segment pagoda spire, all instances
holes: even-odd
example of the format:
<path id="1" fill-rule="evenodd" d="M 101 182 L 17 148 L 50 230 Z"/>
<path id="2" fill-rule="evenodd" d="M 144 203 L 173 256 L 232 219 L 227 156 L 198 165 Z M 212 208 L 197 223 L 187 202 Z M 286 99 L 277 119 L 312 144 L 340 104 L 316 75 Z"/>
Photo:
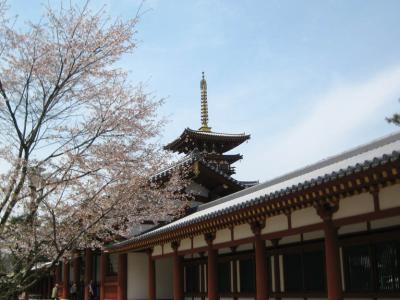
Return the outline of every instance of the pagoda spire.
<path id="1" fill-rule="evenodd" d="M 200 82 L 201 96 L 201 128 L 198 130 L 203 131 L 209 132 L 212 130 L 211 129 L 208 125 L 208 112 L 207 93 L 207 84 L 204 76 L 204 72 L 202 72 L 202 78 Z"/>

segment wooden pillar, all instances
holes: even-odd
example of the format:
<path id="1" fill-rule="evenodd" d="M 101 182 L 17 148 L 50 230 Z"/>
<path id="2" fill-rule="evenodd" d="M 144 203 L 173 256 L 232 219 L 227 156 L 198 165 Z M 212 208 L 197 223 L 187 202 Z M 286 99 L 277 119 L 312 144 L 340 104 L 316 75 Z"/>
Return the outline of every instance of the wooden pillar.
<path id="1" fill-rule="evenodd" d="M 174 251 L 173 260 L 173 294 L 174 300 L 183 300 L 183 268 L 182 259 L 178 254 L 178 252 L 179 242 L 173 242 L 172 241 L 171 246 Z"/>
<path id="2" fill-rule="evenodd" d="M 258 221 L 251 224 L 251 228 L 254 234 L 255 261 L 256 277 L 256 300 L 265 300 L 269 298 L 267 277 L 266 266 L 266 253 L 265 241 L 261 237 L 261 229 L 265 227 L 265 222 Z"/>
<path id="3" fill-rule="evenodd" d="M 67 260 L 64 261 L 63 284 L 63 291 L 62 296 L 65 300 L 66 299 L 69 297 L 69 270 L 70 272 L 69 261 Z"/>
<path id="4" fill-rule="evenodd" d="M 62 266 L 62 262 L 58 262 L 58 265 L 56 265 L 55 270 L 54 278 L 54 282 L 52 286 L 51 287 L 51 291 L 55 284 L 61 285 L 61 280 Z M 60 294 L 61 288 L 58 288 L 58 295 L 56 296 L 61 296 Z"/>
<path id="5" fill-rule="evenodd" d="M 55 280 L 54 278 L 55 282 L 55 283 L 60 284 L 61 282 L 61 270 L 62 266 L 61 264 L 63 263 L 59 262 L 58 265 L 55 266 L 55 275 L 54 273 Z"/>
<path id="6" fill-rule="evenodd" d="M 207 286 L 208 300 L 217 300 L 218 298 L 217 265 L 217 252 L 213 247 L 213 241 L 215 238 L 215 233 L 209 233 L 205 235 L 205 239 L 207 243 L 207 255 L 208 253 L 207 262 Z"/>
<path id="7" fill-rule="evenodd" d="M 321 205 L 317 207 L 317 211 L 323 221 L 323 228 L 325 236 L 324 242 L 325 250 L 325 259 L 326 265 L 328 300 L 343 300 L 341 279 L 340 262 L 340 258 L 337 234 L 337 231 L 332 221 L 332 216 L 334 212 L 338 210 L 338 205 L 330 205 L 326 203 L 325 205 Z"/>
<path id="8" fill-rule="evenodd" d="M 75 251 L 73 255 L 73 282 L 76 283 L 76 284 L 79 289 L 80 279 L 80 259 L 79 252 L 77 251 Z"/>
<path id="9" fill-rule="evenodd" d="M 106 272 L 107 254 L 103 252 L 101 252 L 100 261 L 100 300 L 104 300 L 105 298 L 105 284 Z"/>
<path id="10" fill-rule="evenodd" d="M 147 255 L 148 253 L 148 300 L 155 300 L 156 298 L 156 286 L 155 267 L 155 262 L 152 257 L 152 250 L 148 250 Z"/>
<path id="11" fill-rule="evenodd" d="M 120 253 L 122 254 L 118 254 L 118 282 L 118 300 L 126 300 L 127 298 L 127 254 L 125 253 Z"/>
<path id="12" fill-rule="evenodd" d="M 88 249 L 85 249 L 85 265 L 84 284 L 84 298 L 85 300 L 89 300 L 89 284 L 92 280 L 93 272 L 93 253 L 91 249 L 90 248 L 86 248 Z"/>
<path id="13" fill-rule="evenodd" d="M 275 287 L 275 293 L 279 294 L 280 293 L 281 293 L 280 271 L 279 256 L 279 255 L 277 252 L 274 256 L 274 269 Z M 279 239 L 273 239 L 271 242 L 276 251 L 279 243 Z M 280 300 L 281 298 L 280 296 L 276 296 L 275 298 L 276 300 Z"/>

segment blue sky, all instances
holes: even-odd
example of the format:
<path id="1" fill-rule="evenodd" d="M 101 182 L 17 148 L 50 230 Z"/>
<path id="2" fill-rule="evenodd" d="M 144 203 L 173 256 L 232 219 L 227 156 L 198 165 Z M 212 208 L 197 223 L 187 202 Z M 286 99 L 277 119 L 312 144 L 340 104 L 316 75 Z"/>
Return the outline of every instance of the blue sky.
<path id="1" fill-rule="evenodd" d="M 134 82 L 145 81 L 148 90 L 158 97 L 166 97 L 166 102 L 160 113 L 170 120 L 160 141 L 166 143 L 178 136 L 185 127 L 200 128 L 200 92 L 199 83 L 202 70 L 207 74 L 210 125 L 214 131 L 234 133 L 249 132 L 252 137 L 250 141 L 236 149 L 244 155 L 244 159 L 236 164 L 239 180 L 266 180 L 398 130 L 395 126 L 387 124 L 383 118 L 400 109 L 400 29 L 398 16 L 400 1 L 348 1 L 294 1 L 272 0 L 246 1 L 196 1 L 148 0 L 143 3 L 141 20 L 137 28 L 138 48 L 134 54 L 124 59 L 123 66 L 128 69 Z M 91 1 L 93 9 L 105 5 L 111 16 L 134 17 L 141 2 L 136 0 Z M 19 14 L 19 20 L 38 20 L 42 10 L 41 1 L 9 0 L 12 14 Z"/>

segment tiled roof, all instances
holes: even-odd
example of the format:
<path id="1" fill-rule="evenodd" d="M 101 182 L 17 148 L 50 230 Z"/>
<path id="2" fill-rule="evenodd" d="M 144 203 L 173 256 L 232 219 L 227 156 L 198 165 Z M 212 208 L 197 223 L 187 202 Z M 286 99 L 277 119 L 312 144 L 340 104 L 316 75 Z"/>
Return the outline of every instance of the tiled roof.
<path id="1" fill-rule="evenodd" d="M 232 143 L 236 146 L 227 147 L 226 152 L 247 140 L 250 139 L 250 135 L 245 133 L 235 134 L 222 133 L 201 131 L 202 130 L 195 130 L 188 128 L 186 128 L 179 137 L 164 147 L 166 149 L 176 151 L 180 147 L 185 144 L 185 139 L 187 135 L 193 139 L 201 141 L 205 141 L 207 140 L 212 141 L 216 141 L 228 143 Z"/>
<path id="2" fill-rule="evenodd" d="M 246 138 L 250 137 L 250 135 L 243 133 L 237 134 L 221 133 L 209 131 L 193 130 L 189 128 L 186 128 L 185 131 L 191 133 L 201 136 L 201 135 L 208 136 L 215 136 L 231 138 Z"/>
<path id="3" fill-rule="evenodd" d="M 241 182 L 235 179 L 229 175 L 213 166 L 212 164 L 208 163 L 200 152 L 196 151 L 192 151 L 191 153 L 187 155 L 182 159 L 168 167 L 162 170 L 156 174 L 151 177 L 152 180 L 156 180 L 165 176 L 169 175 L 172 171 L 181 166 L 188 166 L 197 161 L 199 162 L 212 171 L 217 174 L 223 177 L 235 185 L 245 189 L 246 185 Z"/>
<path id="4" fill-rule="evenodd" d="M 400 160 L 400 133 L 396 133 L 391 135 L 335 156 L 330 157 L 314 164 L 266 182 L 262 183 L 208 203 L 199 206 L 196 212 L 175 221 L 162 227 L 132 239 L 111 246 L 111 248 L 117 248 L 156 236 L 188 226 L 196 223 L 237 211 L 244 208 L 285 195 L 296 192 L 321 183 L 327 182 L 365 170 L 385 164 L 390 161 L 396 161 Z"/>

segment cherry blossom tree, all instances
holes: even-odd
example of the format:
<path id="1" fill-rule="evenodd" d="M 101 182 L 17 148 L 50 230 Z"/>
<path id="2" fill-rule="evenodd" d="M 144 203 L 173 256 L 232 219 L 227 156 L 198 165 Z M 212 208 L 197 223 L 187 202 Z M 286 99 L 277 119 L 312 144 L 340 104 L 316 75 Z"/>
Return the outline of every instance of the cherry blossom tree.
<path id="1" fill-rule="evenodd" d="M 69 4 L 58 8 L 45 7 L 45 13 L 39 24 L 29 23 L 21 30 L 3 17 L 0 28 L 0 254 L 9 261 L 7 271 L 0 274 L 0 298 L 7 299 L 32 285 L 40 274 L 52 267 L 62 258 L 69 255 L 73 249 L 89 247 L 101 247 L 104 242 L 127 236 L 131 227 L 145 220 L 169 220 L 181 213 L 187 203 L 185 196 L 180 193 L 187 183 L 177 174 L 172 175 L 168 184 L 159 185 L 150 181 L 150 176 L 165 165 L 166 156 L 156 141 L 164 122 L 157 117 L 157 110 L 162 102 L 145 92 L 141 85 L 134 85 L 129 81 L 127 72 L 116 65 L 123 57 L 131 53 L 136 48 L 135 33 L 138 15 L 129 20 L 114 19 L 107 16 L 104 10 L 93 12 L 88 5 L 78 6 Z M 6 3 L 0 2 L 0 14 L 5 17 Z M 41 266 L 48 261 L 45 268 Z"/>

